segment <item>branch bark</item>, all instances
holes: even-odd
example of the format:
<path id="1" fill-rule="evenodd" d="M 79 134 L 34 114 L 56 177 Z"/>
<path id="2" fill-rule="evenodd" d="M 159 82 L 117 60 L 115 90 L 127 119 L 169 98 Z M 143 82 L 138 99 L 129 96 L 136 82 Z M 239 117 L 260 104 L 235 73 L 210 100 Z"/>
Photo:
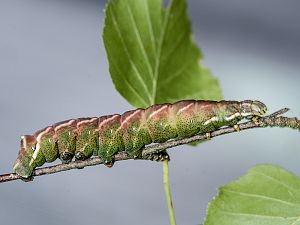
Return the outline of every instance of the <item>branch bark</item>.
<path id="1" fill-rule="evenodd" d="M 0 183 L 21 179 L 25 181 L 29 181 L 33 179 L 33 177 L 56 173 L 73 169 L 81 169 L 88 166 L 92 166 L 96 165 L 103 164 L 103 161 L 98 157 L 93 157 L 83 161 L 74 161 L 70 163 L 66 164 L 60 164 L 52 166 L 40 168 L 34 170 L 32 178 L 28 180 L 21 177 L 14 173 L 0 175 Z M 288 108 L 284 108 L 268 116 L 260 118 L 256 122 L 250 121 L 243 123 L 238 124 L 241 131 L 254 128 L 273 127 L 286 127 L 300 130 L 300 121 L 296 118 L 283 117 L 281 115 L 289 110 Z M 162 151 L 166 149 L 196 141 L 200 141 L 207 138 L 206 134 L 200 134 L 192 137 L 180 139 L 171 140 L 164 143 L 155 144 L 150 146 L 145 147 L 142 151 L 142 158 L 140 159 L 145 159 L 148 154 L 155 153 Z M 217 130 L 211 133 L 211 138 L 221 135 L 237 132 L 237 129 L 230 127 L 226 127 Z M 120 152 L 115 155 L 115 161 L 119 161 L 131 159 L 126 152 Z"/>

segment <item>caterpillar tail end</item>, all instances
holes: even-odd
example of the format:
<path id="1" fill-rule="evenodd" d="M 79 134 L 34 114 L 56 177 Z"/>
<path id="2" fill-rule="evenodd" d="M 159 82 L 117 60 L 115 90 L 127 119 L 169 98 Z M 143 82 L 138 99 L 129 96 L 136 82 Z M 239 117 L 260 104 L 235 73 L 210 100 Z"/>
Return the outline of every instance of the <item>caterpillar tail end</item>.
<path id="1" fill-rule="evenodd" d="M 29 177 L 32 177 L 33 168 L 29 167 L 28 165 L 24 165 L 18 158 L 14 165 L 13 168 L 13 170 L 15 173 L 23 178 L 22 181 L 24 178 L 24 181 L 28 181 L 28 179 L 33 179 Z"/>
<path id="2" fill-rule="evenodd" d="M 39 161 L 36 161 L 36 159 L 40 159 L 39 155 L 34 153 L 33 147 L 35 146 L 36 142 L 35 136 L 25 135 L 21 137 L 20 150 L 18 154 L 18 157 L 13 167 L 13 171 L 18 175 L 23 178 L 26 179 L 31 177 L 34 169 L 37 165 L 42 165 L 40 164 L 44 162 L 43 160 Z"/>

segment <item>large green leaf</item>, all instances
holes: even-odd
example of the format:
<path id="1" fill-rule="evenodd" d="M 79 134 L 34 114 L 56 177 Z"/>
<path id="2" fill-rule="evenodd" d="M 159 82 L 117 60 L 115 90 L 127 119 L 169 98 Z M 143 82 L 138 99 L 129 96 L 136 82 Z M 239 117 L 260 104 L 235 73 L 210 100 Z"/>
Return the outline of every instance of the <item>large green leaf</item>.
<path id="1" fill-rule="evenodd" d="M 186 0 L 170 0 L 168 5 L 165 9 L 161 0 L 110 0 L 105 11 L 105 22 L 103 36 L 105 46 L 109 63 L 109 68 L 111 76 L 116 88 L 130 103 L 136 107 L 145 107 L 157 103 L 174 102 L 181 99 L 212 99 L 216 100 L 221 98 L 221 92 L 217 81 L 212 76 L 209 70 L 202 66 L 200 62 L 202 55 L 192 39 L 190 22 L 187 15 Z"/>
<path id="2" fill-rule="evenodd" d="M 270 165 L 259 165 L 249 170 L 247 174 L 239 179 L 221 188 L 220 187 L 219 195 L 209 204 L 206 221 L 205 221 L 204 225 L 288 225 L 300 225 L 300 182 L 299 178 L 283 169 L 282 168 Z"/>

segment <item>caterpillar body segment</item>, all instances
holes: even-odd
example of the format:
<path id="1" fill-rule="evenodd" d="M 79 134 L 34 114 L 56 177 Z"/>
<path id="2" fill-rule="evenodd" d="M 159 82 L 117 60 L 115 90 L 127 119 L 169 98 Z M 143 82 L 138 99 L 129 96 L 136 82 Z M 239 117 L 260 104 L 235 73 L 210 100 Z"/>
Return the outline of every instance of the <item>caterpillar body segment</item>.
<path id="1" fill-rule="evenodd" d="M 98 150 L 99 142 L 98 122 L 98 118 L 94 117 L 95 118 L 83 118 L 77 119 L 76 143 L 76 147 L 75 154 L 76 159 L 81 160 L 87 159 L 93 155 L 97 155 L 97 152 L 93 152 L 97 150 Z"/>
<path id="2" fill-rule="evenodd" d="M 55 135 L 55 137 L 57 141 L 58 151 L 62 162 L 66 163 L 71 161 L 75 153 L 76 147 L 76 136 L 77 120 L 73 119 L 65 121 L 61 122 L 60 122 L 54 125 Z"/>
<path id="3" fill-rule="evenodd" d="M 121 128 L 121 115 L 117 114 L 113 115 L 100 117 L 98 122 L 99 142 L 98 153 L 97 155 L 101 157 L 104 161 L 105 163 L 109 163 L 113 160 L 113 155 L 120 151 L 124 150 L 124 146 L 122 138 L 122 134 L 123 132 Z"/>
<path id="4" fill-rule="evenodd" d="M 231 126 L 235 127 L 241 119 L 246 118 L 261 117 L 266 113 L 267 109 L 265 105 L 258 101 L 244 100 L 246 101 L 222 101 L 184 100 L 171 104 L 164 104 L 154 105 L 144 109 L 138 109 L 126 112 L 121 115 L 117 114 L 105 116 L 73 119 L 63 121 L 47 127 L 39 131 L 32 135 L 25 135 L 21 137 L 21 144 L 19 154 L 14 166 L 14 171 L 22 177 L 27 178 L 31 176 L 34 168 L 42 165 L 46 162 L 52 162 L 59 157 L 63 163 L 69 162 L 74 158 L 81 160 L 87 159 L 92 156 L 100 156 L 107 165 L 112 164 L 114 155 L 121 151 L 126 151 L 130 156 L 135 158 L 141 156 L 141 150 L 146 144 L 164 142 L 170 139 L 189 137 L 201 133 L 209 133 L 223 126 Z M 160 160 L 169 158 L 164 154 L 153 158 Z"/>

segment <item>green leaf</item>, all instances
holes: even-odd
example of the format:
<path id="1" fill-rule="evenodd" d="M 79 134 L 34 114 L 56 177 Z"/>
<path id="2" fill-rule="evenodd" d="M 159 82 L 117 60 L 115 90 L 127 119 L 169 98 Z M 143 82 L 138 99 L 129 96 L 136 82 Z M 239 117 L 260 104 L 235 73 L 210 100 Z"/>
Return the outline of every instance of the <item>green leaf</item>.
<path id="1" fill-rule="evenodd" d="M 247 171 L 248 173 L 236 181 L 226 185 L 219 190 L 219 194 L 209 205 L 206 220 L 204 225 L 273 225 L 300 225 L 300 179 L 293 174 L 279 167 L 268 165 L 259 165 Z"/>
<path id="2" fill-rule="evenodd" d="M 128 100 L 134 107 L 146 107 L 157 103 L 174 102 L 183 99 L 212 99 L 216 100 L 221 99 L 221 92 L 217 80 L 213 78 L 209 70 L 200 64 L 200 60 L 202 56 L 192 38 L 190 22 L 187 15 L 186 0 L 170 0 L 167 9 L 163 7 L 162 0 L 110 0 L 105 11 L 105 22 L 103 34 L 103 38 L 109 63 L 109 69 L 114 85 L 124 98 Z"/>

